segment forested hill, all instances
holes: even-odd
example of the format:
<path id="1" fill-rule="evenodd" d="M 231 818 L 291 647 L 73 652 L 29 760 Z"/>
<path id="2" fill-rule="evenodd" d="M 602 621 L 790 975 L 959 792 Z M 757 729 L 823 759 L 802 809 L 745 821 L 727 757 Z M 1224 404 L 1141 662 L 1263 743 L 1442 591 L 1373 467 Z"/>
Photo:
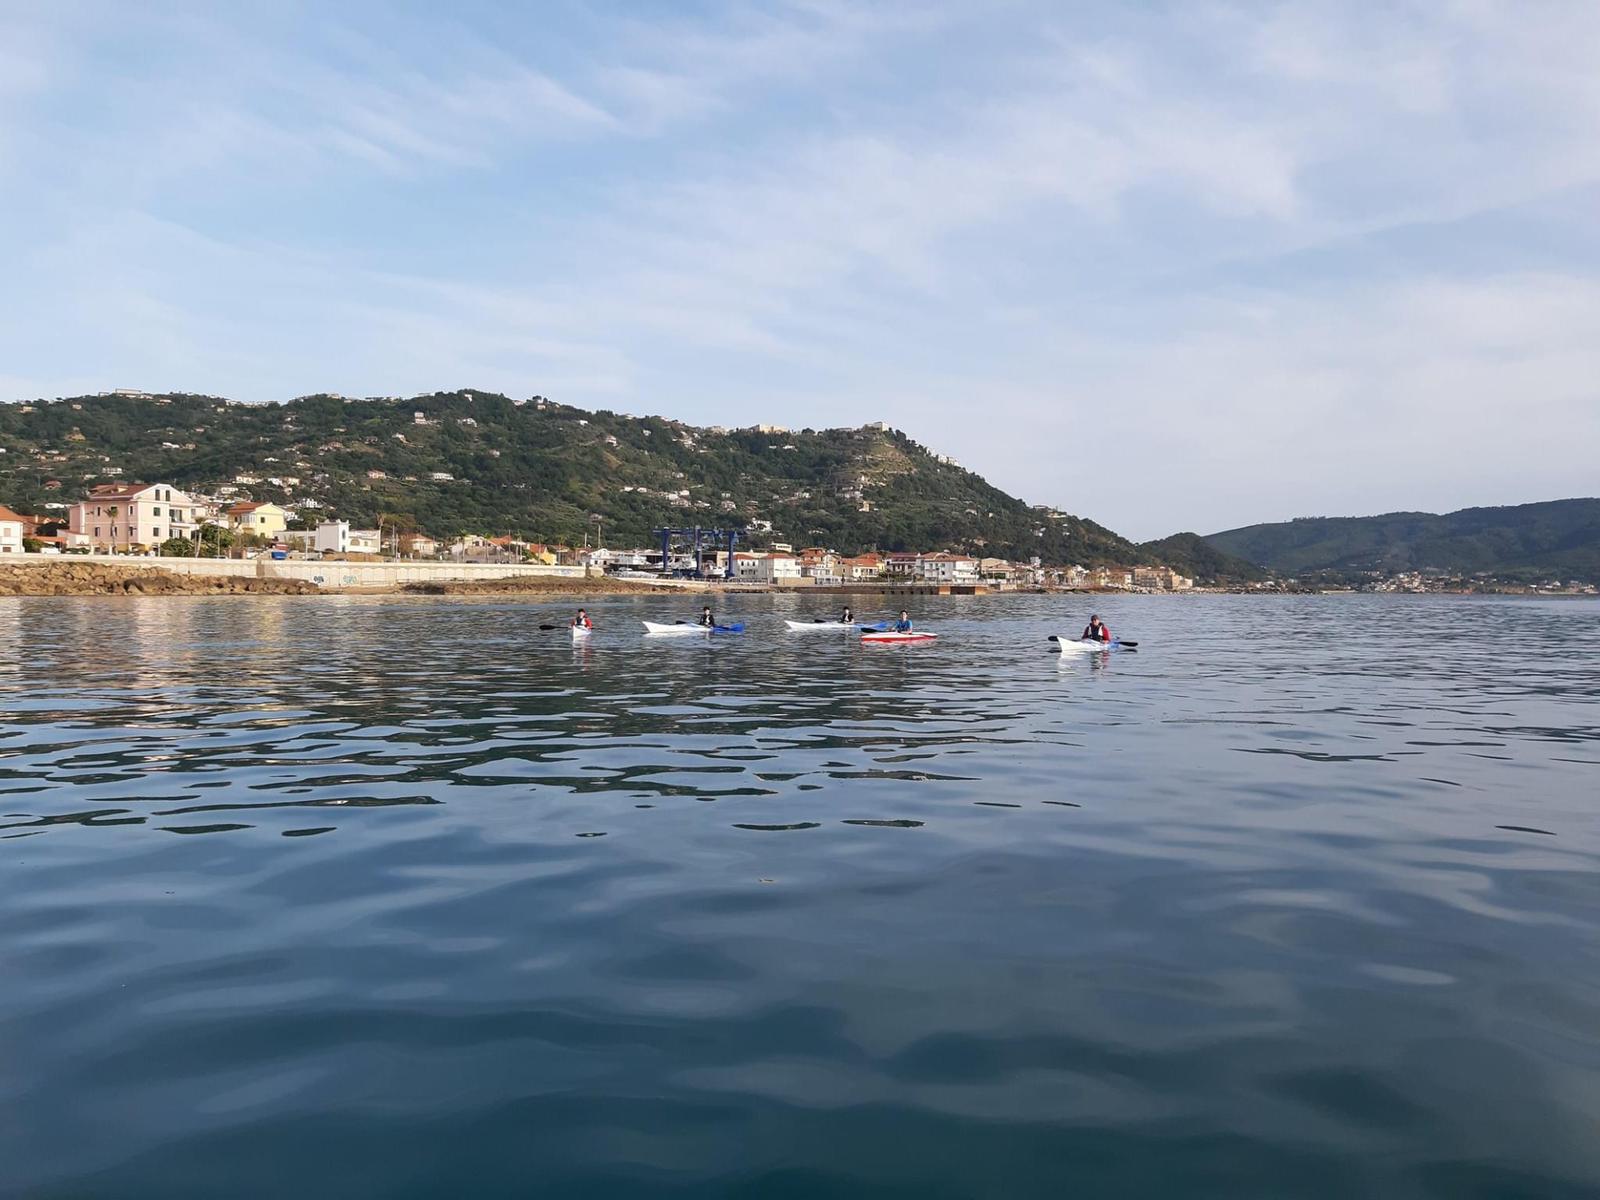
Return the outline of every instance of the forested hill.
<path id="1" fill-rule="evenodd" d="M 0 502 L 24 511 L 76 497 L 120 467 L 122 480 L 165 481 L 205 490 L 249 475 L 261 480 L 240 487 L 254 499 L 315 500 L 339 516 L 369 527 L 381 513 L 414 520 L 420 530 L 442 537 L 472 532 L 576 543 L 602 518 L 607 545 L 647 544 L 653 527 L 771 522 L 770 540 L 830 545 L 842 551 L 948 549 L 1058 563 L 1142 562 L 1147 557 L 1125 539 L 1090 521 L 1033 508 L 895 431 L 872 428 L 791 432 L 705 429 L 658 417 L 637 417 L 468 390 L 400 399 L 311 396 L 280 404 L 244 404 L 195 395 L 91 396 L 30 404 L 0 404 Z"/>
<path id="2" fill-rule="evenodd" d="M 1195 533 L 1185 532 L 1154 541 L 1142 542 L 1139 547 L 1150 557 L 1196 579 L 1211 582 L 1240 583 L 1266 579 L 1267 572 L 1253 563 L 1223 552 Z"/>
<path id="3" fill-rule="evenodd" d="M 1431 569 L 1466 575 L 1488 573 L 1503 579 L 1600 581 L 1600 498 L 1561 500 L 1515 506 L 1466 509 L 1442 515 L 1412 512 L 1353 518 L 1306 518 L 1280 523 L 1255 525 L 1210 535 L 1205 540 L 1223 552 L 1287 575 L 1326 571 L 1355 575 L 1367 572 L 1425 571 Z"/>

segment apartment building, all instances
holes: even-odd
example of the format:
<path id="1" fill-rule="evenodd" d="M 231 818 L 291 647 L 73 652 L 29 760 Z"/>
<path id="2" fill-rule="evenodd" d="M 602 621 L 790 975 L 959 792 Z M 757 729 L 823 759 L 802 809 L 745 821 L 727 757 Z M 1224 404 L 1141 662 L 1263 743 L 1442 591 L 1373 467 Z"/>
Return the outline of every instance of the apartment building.
<path id="1" fill-rule="evenodd" d="M 73 504 L 69 511 L 69 544 L 100 551 L 123 552 L 137 551 L 153 552 L 168 538 L 177 537 L 198 540 L 200 524 L 196 501 L 184 492 L 167 484 L 119 483 L 99 485 L 91 489 L 88 497 Z"/>

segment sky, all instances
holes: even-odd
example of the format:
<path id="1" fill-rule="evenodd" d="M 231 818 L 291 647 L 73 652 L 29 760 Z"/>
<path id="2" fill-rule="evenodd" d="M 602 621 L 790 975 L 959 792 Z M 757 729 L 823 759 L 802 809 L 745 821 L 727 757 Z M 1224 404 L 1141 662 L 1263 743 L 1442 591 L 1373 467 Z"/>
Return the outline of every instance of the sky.
<path id="1" fill-rule="evenodd" d="M 1600 494 L 1600 6 L 1589 0 L 1121 4 L 987 0 L 981 3 L 297 3 L 0 0 L 0 399 L 33 399 L 132 387 L 274 401 L 323 390 L 358 396 L 469 387 L 708 424 L 856 425 L 883 419 L 1033 503 L 1052 503 L 1139 539 L 1303 516 L 1430 510 Z"/>

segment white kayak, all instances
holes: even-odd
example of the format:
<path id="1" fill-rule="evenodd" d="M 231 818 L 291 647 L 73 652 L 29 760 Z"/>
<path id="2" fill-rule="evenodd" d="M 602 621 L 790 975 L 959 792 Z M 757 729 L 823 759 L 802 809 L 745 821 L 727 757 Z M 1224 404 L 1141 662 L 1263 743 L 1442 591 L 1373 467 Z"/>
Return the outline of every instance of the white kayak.
<path id="1" fill-rule="evenodd" d="M 577 626 L 575 625 L 571 627 L 571 635 L 574 642 L 586 640 L 593 632 L 592 627 Z"/>
<path id="2" fill-rule="evenodd" d="M 1058 635 L 1057 642 L 1061 654 L 1068 655 L 1079 653 L 1089 653 L 1120 648 L 1120 640 L 1105 642 L 1075 638 L 1066 635 Z"/>
<path id="3" fill-rule="evenodd" d="M 937 639 L 937 635 L 929 632 L 915 631 L 902 632 L 890 630 L 863 633 L 861 639 L 862 643 L 879 644 L 910 643 L 930 642 Z"/>
<path id="4" fill-rule="evenodd" d="M 684 635 L 705 634 L 709 631 L 704 627 L 694 624 L 664 624 L 647 621 L 643 621 L 646 633 L 660 635 Z"/>
<path id="5" fill-rule="evenodd" d="M 791 620 L 785 620 L 785 625 L 792 631 L 833 630 L 853 631 L 860 627 L 855 622 L 847 623 L 835 621 L 828 621 L 806 622 Z"/>

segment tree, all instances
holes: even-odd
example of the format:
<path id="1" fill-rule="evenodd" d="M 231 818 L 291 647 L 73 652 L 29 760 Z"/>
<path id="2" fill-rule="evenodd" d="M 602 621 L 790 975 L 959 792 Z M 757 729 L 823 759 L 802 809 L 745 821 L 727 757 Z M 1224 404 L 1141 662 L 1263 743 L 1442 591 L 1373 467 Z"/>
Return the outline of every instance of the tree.
<path id="1" fill-rule="evenodd" d="M 39 539 L 31 536 L 22 538 L 22 545 L 25 553 L 39 553 L 43 546 L 43 542 Z"/>
<path id="2" fill-rule="evenodd" d="M 231 531 L 218 525 L 206 524 L 201 527 L 201 537 L 198 549 L 198 556 L 212 558 L 225 557 L 235 538 Z"/>
<path id="3" fill-rule="evenodd" d="M 185 537 L 174 536 L 167 539 L 160 544 L 159 550 L 161 555 L 171 557 L 193 557 L 196 553 L 195 544 Z"/>

